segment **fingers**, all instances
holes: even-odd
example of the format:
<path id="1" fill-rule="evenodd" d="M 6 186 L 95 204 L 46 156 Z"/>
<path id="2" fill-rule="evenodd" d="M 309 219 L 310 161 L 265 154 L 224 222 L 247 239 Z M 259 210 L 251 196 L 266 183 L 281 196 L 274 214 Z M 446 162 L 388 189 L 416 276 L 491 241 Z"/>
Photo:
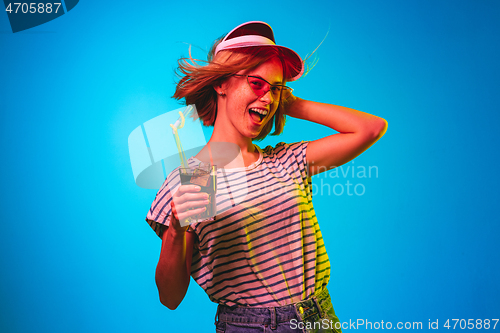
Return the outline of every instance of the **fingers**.
<path id="1" fill-rule="evenodd" d="M 204 192 L 200 192 L 201 188 L 195 185 L 181 185 L 173 197 L 173 200 L 171 205 L 173 214 L 176 219 L 180 221 L 185 219 L 202 213 L 206 210 L 206 207 L 209 203 L 208 197 L 209 198 L 208 194 Z"/>
<path id="2" fill-rule="evenodd" d="M 295 97 L 290 90 L 286 89 L 283 89 L 282 96 L 282 102 L 287 103 L 294 100 L 295 98 Z"/>
<path id="3" fill-rule="evenodd" d="M 208 194 L 204 192 L 200 192 L 201 188 L 195 185 L 182 185 L 174 195 L 173 199 L 175 203 L 175 205 L 179 205 L 194 201 L 204 201 L 208 199 Z M 187 208 L 192 208 L 191 206 L 187 206 Z"/>
<path id="4" fill-rule="evenodd" d="M 282 112 L 286 115 L 290 116 L 295 117 L 296 115 L 295 107 L 294 106 L 299 98 L 298 98 L 291 93 L 288 93 L 288 94 L 286 98 L 282 100 L 281 106 L 282 108 Z"/>
<path id="5" fill-rule="evenodd" d="M 206 210 L 206 207 L 202 207 L 200 208 L 192 209 L 178 214 L 179 221 L 183 221 L 189 218 L 189 217 L 193 217 L 202 213 Z"/>
<path id="6" fill-rule="evenodd" d="M 182 194 L 183 193 L 196 192 L 200 192 L 201 191 L 201 187 L 196 185 L 181 185 L 178 189 L 178 191 L 177 192 Z"/>
<path id="7" fill-rule="evenodd" d="M 171 221 L 171 225 L 174 229 L 186 231 L 188 227 L 186 224 L 184 227 L 181 227 L 181 221 L 185 222 L 188 218 L 193 217 L 202 213 L 206 210 L 206 207 L 202 207 L 185 211 L 180 212 L 176 210 L 176 209 L 173 205 L 172 208 L 172 213 L 173 215 Z"/>
<path id="8" fill-rule="evenodd" d="M 202 207 L 208 204 L 209 202 L 209 200 L 203 199 L 204 200 L 188 201 L 181 204 L 177 204 L 176 207 L 176 211 L 179 213 L 181 213 Z"/>

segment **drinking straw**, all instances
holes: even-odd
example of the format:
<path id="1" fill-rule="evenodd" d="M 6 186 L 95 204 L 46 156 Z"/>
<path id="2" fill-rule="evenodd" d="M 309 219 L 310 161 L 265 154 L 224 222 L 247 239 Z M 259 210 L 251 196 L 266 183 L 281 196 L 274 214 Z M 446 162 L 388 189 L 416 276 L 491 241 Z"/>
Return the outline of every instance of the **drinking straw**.
<path id="1" fill-rule="evenodd" d="M 187 168 L 188 166 L 187 160 L 183 149 L 182 148 L 181 141 L 178 134 L 178 129 L 180 129 L 184 127 L 185 121 L 185 116 L 187 116 L 193 109 L 192 105 L 188 105 L 184 110 L 184 112 L 180 111 L 179 112 L 179 118 L 174 124 L 170 124 L 174 137 L 178 151 L 181 164 L 182 168 Z"/>
<path id="2" fill-rule="evenodd" d="M 211 151 L 210 142 L 208 142 L 209 155 L 210 159 L 211 172 L 214 172 L 216 176 L 216 172 L 215 167 L 213 161 L 212 153 Z M 217 184 L 214 180 L 212 183 L 213 184 L 214 192 L 215 193 L 217 189 Z"/>

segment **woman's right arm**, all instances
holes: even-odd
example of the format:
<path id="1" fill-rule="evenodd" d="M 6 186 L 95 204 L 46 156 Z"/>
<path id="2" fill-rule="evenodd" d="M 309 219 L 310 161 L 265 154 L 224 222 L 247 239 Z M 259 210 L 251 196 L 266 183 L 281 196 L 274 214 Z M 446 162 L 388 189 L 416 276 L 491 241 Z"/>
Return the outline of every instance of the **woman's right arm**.
<path id="1" fill-rule="evenodd" d="M 192 185 L 184 185 L 179 187 L 178 191 L 174 194 L 172 202 L 172 214 L 170 218 L 170 226 L 163 232 L 161 251 L 155 277 L 161 303 L 172 310 L 176 309 L 183 299 L 187 291 L 190 280 L 191 265 L 194 242 L 196 234 L 191 232 L 187 232 L 188 226 L 182 227 L 180 225 L 179 220 L 202 213 L 206 208 L 208 195 L 200 191 L 200 187 Z"/>
<path id="2" fill-rule="evenodd" d="M 162 244 L 160 256 L 156 271 L 156 282 L 159 293 L 160 302 L 167 307 L 172 310 L 176 309 L 183 299 L 187 291 L 190 280 L 191 263 L 195 234 L 191 232 L 181 231 L 177 230 L 173 227 L 169 227 L 164 232 L 162 236 Z"/>

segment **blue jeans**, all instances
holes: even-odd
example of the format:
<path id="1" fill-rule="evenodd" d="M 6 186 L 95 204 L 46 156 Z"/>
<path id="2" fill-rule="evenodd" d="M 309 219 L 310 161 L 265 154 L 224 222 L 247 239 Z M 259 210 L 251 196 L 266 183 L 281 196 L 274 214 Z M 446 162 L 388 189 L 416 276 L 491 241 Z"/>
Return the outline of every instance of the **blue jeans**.
<path id="1" fill-rule="evenodd" d="M 326 287 L 321 293 L 312 297 L 307 300 L 281 307 L 237 307 L 233 309 L 223 305 L 219 305 L 217 311 L 215 324 L 217 333 L 275 333 L 298 332 L 304 333 L 321 332 L 327 333 L 328 332 L 341 333 L 340 322 L 334 311 L 328 291 Z"/>

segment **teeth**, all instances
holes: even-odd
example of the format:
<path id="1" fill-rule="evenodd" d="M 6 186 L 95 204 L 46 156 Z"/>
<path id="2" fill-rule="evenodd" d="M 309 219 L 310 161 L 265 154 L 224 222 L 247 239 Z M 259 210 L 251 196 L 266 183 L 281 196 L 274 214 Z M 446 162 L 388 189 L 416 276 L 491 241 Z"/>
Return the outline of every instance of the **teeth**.
<path id="1" fill-rule="evenodd" d="M 267 116 L 268 111 L 264 109 L 251 108 L 250 110 L 256 112 L 265 116 L 266 114 Z"/>

